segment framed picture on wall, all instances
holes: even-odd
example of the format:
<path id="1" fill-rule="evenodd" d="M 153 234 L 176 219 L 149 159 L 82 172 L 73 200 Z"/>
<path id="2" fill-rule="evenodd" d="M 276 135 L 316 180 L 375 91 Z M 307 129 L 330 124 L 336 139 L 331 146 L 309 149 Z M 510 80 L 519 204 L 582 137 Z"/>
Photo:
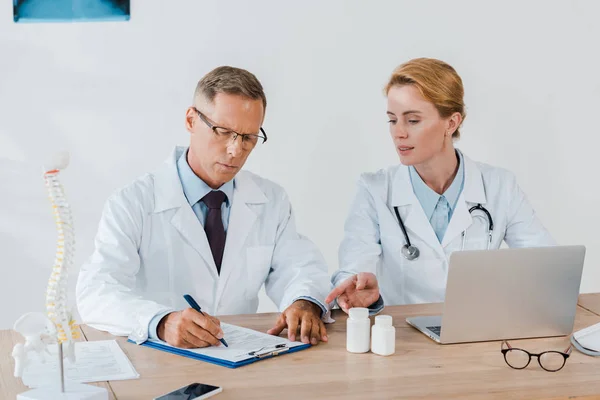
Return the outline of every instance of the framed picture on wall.
<path id="1" fill-rule="evenodd" d="M 37 22 L 76 22 L 99 21 L 125 21 L 130 19 L 130 0 L 12 0 L 14 21 L 18 23 Z"/>

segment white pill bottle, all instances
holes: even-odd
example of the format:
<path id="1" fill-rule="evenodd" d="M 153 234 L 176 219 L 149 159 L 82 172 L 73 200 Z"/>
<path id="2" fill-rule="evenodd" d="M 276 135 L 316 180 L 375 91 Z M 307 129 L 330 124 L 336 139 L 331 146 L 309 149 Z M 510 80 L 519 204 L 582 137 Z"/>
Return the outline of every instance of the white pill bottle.
<path id="1" fill-rule="evenodd" d="M 395 353 L 395 328 L 392 324 L 392 317 L 388 315 L 380 315 L 375 317 L 375 323 L 372 328 L 371 343 L 371 351 L 376 354 L 384 356 L 388 356 Z"/>
<path id="2" fill-rule="evenodd" d="M 369 351 L 370 345 L 370 327 L 369 310 L 366 308 L 359 308 L 358 307 L 349 309 L 349 317 L 347 320 L 347 351 L 353 353 L 364 353 Z"/>

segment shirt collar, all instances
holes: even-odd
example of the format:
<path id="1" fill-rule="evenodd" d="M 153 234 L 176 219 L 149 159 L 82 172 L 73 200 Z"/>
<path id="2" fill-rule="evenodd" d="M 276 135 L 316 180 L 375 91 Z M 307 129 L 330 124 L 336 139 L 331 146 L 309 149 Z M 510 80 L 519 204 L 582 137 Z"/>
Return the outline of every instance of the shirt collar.
<path id="1" fill-rule="evenodd" d="M 440 195 L 430 188 L 421 178 L 413 166 L 409 166 L 409 173 L 413 190 L 421 205 L 426 215 L 428 220 L 430 220 L 441 195 Z M 443 194 L 453 211 L 464 185 L 464 162 L 462 154 L 459 150 L 456 150 L 459 160 L 459 167 L 455 177 L 449 188 Z"/>
<path id="2" fill-rule="evenodd" d="M 213 189 L 194 173 L 187 161 L 187 150 L 182 153 L 177 162 L 178 175 L 181 182 L 184 194 L 190 206 L 194 205 Z M 234 179 L 221 186 L 218 190 L 223 191 L 226 195 L 226 205 L 230 207 L 230 202 L 232 198 L 234 189 Z"/>

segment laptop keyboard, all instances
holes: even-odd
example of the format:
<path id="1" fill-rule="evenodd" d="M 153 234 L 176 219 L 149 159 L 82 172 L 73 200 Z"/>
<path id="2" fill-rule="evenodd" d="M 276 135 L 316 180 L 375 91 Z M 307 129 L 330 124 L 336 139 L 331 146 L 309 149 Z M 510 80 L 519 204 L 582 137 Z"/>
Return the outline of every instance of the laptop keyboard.
<path id="1" fill-rule="evenodd" d="M 427 329 L 435 334 L 439 337 L 441 334 L 441 326 L 429 326 L 431 327 L 427 327 Z"/>

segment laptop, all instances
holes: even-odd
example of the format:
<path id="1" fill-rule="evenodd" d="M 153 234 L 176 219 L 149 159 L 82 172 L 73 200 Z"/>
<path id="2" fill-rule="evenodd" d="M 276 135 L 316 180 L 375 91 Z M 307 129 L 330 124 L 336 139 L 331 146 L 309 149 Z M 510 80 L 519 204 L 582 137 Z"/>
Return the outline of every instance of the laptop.
<path id="1" fill-rule="evenodd" d="M 466 251 L 453 252 L 450 257 L 445 299 L 442 316 L 426 316 L 407 318 L 406 322 L 437 342 L 443 344 L 568 335 L 572 332 L 576 311 L 585 255 L 585 246 L 555 246 L 549 247 Z"/>

